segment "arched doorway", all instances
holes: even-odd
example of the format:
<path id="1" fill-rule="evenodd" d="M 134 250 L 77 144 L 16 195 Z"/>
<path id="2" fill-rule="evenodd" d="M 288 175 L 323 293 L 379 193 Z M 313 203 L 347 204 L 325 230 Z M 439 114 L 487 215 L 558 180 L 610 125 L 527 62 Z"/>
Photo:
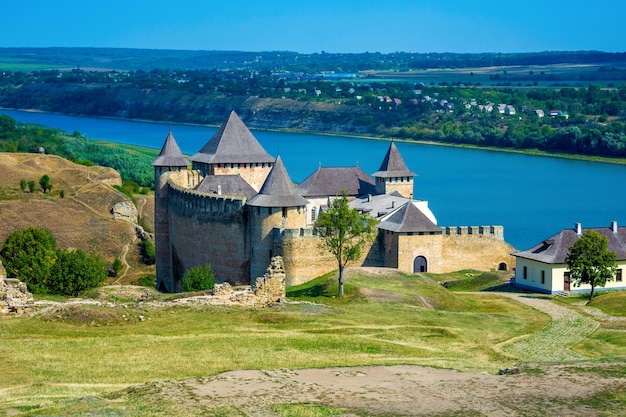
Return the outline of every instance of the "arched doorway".
<path id="1" fill-rule="evenodd" d="M 499 262 L 498 269 L 500 271 L 505 271 L 509 270 L 507 268 L 507 264 L 505 262 L 501 262 L 500 264 Z"/>
<path id="2" fill-rule="evenodd" d="M 414 263 L 413 272 L 427 272 L 427 259 L 423 256 L 420 255 L 415 258 Z"/>

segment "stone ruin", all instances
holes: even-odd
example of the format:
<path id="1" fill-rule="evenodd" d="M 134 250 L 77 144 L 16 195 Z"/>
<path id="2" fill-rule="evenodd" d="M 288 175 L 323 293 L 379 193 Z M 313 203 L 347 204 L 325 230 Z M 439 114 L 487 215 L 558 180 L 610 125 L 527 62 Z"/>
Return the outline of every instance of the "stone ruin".
<path id="1" fill-rule="evenodd" d="M 0 260 L 0 315 L 13 314 L 23 314 L 34 307 L 34 300 L 32 294 L 28 292 L 26 284 L 16 279 L 6 278 L 6 272 Z"/>
<path id="2" fill-rule="evenodd" d="M 282 256 L 276 256 L 271 259 L 270 264 L 262 277 L 258 277 L 252 286 L 243 290 L 234 288 L 228 283 L 216 284 L 212 292 L 213 296 L 233 304 L 264 306 L 283 301 L 286 294 L 285 287 L 286 277 Z"/>

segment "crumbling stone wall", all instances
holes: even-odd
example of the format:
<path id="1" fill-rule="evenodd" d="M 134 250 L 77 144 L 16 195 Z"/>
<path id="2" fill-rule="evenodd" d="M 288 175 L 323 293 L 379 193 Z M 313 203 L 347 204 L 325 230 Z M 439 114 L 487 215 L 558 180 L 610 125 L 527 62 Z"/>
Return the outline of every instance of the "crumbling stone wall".
<path id="1" fill-rule="evenodd" d="M 254 285 L 252 286 L 252 290 L 257 298 L 257 302 L 260 304 L 269 304 L 281 301 L 286 295 L 285 284 L 286 280 L 286 276 L 282 257 L 278 256 L 274 256 L 271 260 L 269 265 L 264 275 L 261 277 L 256 278 Z"/>
<path id="2" fill-rule="evenodd" d="M 34 300 L 32 294 L 28 292 L 26 284 L 16 279 L 6 278 L 6 272 L 0 261 L 0 315 L 9 314 L 22 314 L 34 307 Z"/>

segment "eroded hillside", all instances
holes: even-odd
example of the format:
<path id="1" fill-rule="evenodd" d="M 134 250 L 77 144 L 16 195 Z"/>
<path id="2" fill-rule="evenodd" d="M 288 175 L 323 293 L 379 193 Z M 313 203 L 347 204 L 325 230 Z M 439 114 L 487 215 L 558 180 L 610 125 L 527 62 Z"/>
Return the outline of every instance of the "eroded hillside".
<path id="1" fill-rule="evenodd" d="M 126 221 L 114 219 L 110 209 L 118 202 L 130 202 L 128 198 L 113 187 L 122 183 L 119 173 L 110 168 L 95 166 L 89 167 L 76 164 L 57 156 L 25 153 L 0 153 L 0 236 L 0 243 L 4 241 L 11 232 L 33 226 L 49 229 L 57 240 L 59 247 L 78 249 L 97 252 L 109 266 L 114 259 L 128 255 L 130 264 L 135 264 L 138 259 L 138 244 L 133 224 Z M 52 190 L 44 194 L 39 185 L 39 179 L 44 175 L 49 175 Z M 23 191 L 21 181 L 34 181 L 36 187 L 32 193 L 27 186 Z M 142 207 L 153 203 L 142 200 Z"/>

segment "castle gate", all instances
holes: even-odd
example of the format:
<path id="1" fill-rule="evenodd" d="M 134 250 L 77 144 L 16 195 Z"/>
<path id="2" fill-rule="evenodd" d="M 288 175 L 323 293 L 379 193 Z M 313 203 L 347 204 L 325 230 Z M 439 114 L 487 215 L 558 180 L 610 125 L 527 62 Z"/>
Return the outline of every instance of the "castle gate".
<path id="1" fill-rule="evenodd" d="M 419 255 L 421 256 L 417 256 L 414 260 L 413 272 L 427 272 L 427 259 L 423 256 Z"/>

